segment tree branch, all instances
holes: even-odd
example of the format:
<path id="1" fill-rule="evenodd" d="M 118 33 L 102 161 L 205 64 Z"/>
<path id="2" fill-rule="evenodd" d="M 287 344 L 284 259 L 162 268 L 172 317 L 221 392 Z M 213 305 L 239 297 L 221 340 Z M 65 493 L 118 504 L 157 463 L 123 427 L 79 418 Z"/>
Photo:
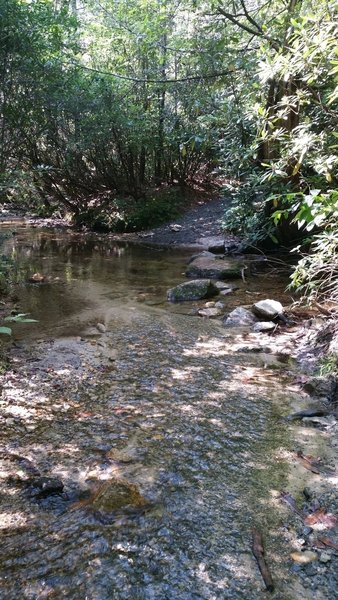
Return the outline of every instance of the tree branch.
<path id="1" fill-rule="evenodd" d="M 235 69 L 229 69 L 224 71 L 193 76 L 189 76 L 181 78 L 169 79 L 155 79 L 134 77 L 101 70 L 85 66 L 78 63 L 74 61 L 70 61 L 69 65 L 75 66 L 81 69 L 92 72 L 131 82 L 138 83 L 172 84 L 181 83 L 192 81 L 202 81 L 206 79 L 214 79 L 228 75 L 233 73 Z"/>
<path id="2" fill-rule="evenodd" d="M 280 43 L 276 40 L 265 34 L 262 29 L 261 29 L 252 18 L 253 23 L 255 23 L 255 28 L 248 25 L 237 19 L 235 15 L 229 13 L 220 6 L 218 6 L 217 10 L 219 14 L 223 16 L 232 23 L 237 26 L 241 29 L 254 36 L 257 36 L 268 41 L 271 45 L 277 52 L 280 48 Z M 257 30 L 257 26 L 259 27 Z"/>

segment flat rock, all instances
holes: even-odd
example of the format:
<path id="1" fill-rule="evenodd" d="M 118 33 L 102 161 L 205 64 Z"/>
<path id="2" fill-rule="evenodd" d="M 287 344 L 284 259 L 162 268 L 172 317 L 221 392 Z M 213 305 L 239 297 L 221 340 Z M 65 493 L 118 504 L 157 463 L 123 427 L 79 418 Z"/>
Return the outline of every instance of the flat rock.
<path id="1" fill-rule="evenodd" d="M 238 307 L 232 311 L 223 321 L 224 326 L 228 327 L 241 326 L 251 326 L 257 322 L 257 317 L 250 311 L 242 307 Z"/>
<path id="2" fill-rule="evenodd" d="M 174 288 L 169 289 L 167 292 L 167 297 L 168 301 L 173 302 L 191 301 L 198 300 L 211 297 L 218 294 L 218 290 L 210 279 L 197 279 L 192 281 L 191 281 L 180 284 Z"/>
<path id="3" fill-rule="evenodd" d="M 218 290 L 222 292 L 222 291 L 227 290 L 227 293 L 229 293 L 233 291 L 238 288 L 230 284 L 220 280 L 216 280 L 214 283 L 214 284 L 218 289 Z"/>
<path id="4" fill-rule="evenodd" d="M 116 478 L 104 483 L 95 491 L 89 499 L 78 503 L 74 508 L 81 508 L 81 506 L 91 506 L 97 510 L 105 512 L 112 512 L 127 506 L 142 507 L 149 505 L 149 503 L 141 494 L 138 486 L 126 480 Z"/>
<path id="5" fill-rule="evenodd" d="M 262 317 L 268 320 L 274 319 L 274 318 L 283 313 L 283 307 L 281 303 L 277 301 L 269 299 L 264 299 L 266 300 L 261 300 L 254 304 L 252 308 L 253 311 L 257 316 Z"/>
<path id="6" fill-rule="evenodd" d="M 215 236 L 211 237 L 204 237 L 197 240 L 197 243 L 206 246 L 208 250 L 209 251 L 213 253 L 224 253 L 225 249 L 225 241 L 223 236 Z"/>
<path id="7" fill-rule="evenodd" d="M 256 332 L 263 332 L 272 331 L 277 326 L 271 321 L 261 321 L 254 324 L 253 331 Z"/>
<path id="8" fill-rule="evenodd" d="M 221 315 L 222 314 L 222 310 L 218 308 L 214 307 L 209 307 L 211 308 L 206 308 L 198 310 L 198 315 L 209 318 L 215 318 Z"/>
<path id="9" fill-rule="evenodd" d="M 219 280 L 236 278 L 241 277 L 241 272 L 243 268 L 243 264 L 238 260 L 229 258 L 225 258 L 209 253 L 203 253 L 192 260 L 186 271 L 186 277 L 203 278 L 210 278 Z"/>

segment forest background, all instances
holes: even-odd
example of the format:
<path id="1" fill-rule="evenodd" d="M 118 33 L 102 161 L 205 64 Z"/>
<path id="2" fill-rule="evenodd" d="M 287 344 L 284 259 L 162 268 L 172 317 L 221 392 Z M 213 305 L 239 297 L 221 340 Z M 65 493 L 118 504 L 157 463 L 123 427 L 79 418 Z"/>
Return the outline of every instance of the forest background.
<path id="1" fill-rule="evenodd" d="M 68 214 L 74 222 L 103 230 L 120 231 L 138 230 L 172 219 L 194 193 L 208 189 L 233 201 L 223 220 L 225 229 L 244 235 L 253 246 L 297 246 L 298 264 L 292 275 L 292 284 L 309 297 L 338 299 L 338 230 L 337 149 L 338 53 L 337 2 L 330 0 L 227 0 L 221 1 L 175 0 L 0 0 L 0 201 L 46 214 Z"/>

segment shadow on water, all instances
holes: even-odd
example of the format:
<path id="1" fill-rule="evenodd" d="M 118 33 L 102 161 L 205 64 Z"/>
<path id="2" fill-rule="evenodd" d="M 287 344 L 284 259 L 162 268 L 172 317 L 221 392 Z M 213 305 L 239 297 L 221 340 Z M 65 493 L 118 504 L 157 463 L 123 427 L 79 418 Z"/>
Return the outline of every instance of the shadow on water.
<path id="1" fill-rule="evenodd" d="M 40 321 L 36 331 L 29 332 L 29 340 L 12 349 L 12 369 L 7 376 L 2 402 L 3 431 L 1 496 L 3 539 L 0 555 L 3 598 L 28 598 L 107 599 L 128 600 L 262 598 L 263 585 L 251 552 L 251 527 L 262 528 L 267 541 L 268 555 L 277 586 L 276 599 L 313 598 L 304 588 L 298 591 L 290 573 L 279 524 L 283 514 L 277 496 L 288 480 L 289 467 L 282 455 L 293 445 L 287 425 L 279 420 L 292 396 L 287 375 L 264 368 L 260 358 L 233 353 L 234 339 L 216 323 L 178 313 L 183 307 L 168 307 L 164 300 L 165 290 L 176 282 L 187 260 L 187 253 L 119 246 L 100 236 L 86 237 L 76 234 L 20 231 L 7 248 L 19 262 L 17 277 L 20 306 Z M 39 476 L 63 481 L 63 491 L 42 496 L 30 493 Z M 48 280 L 43 285 L 27 284 L 29 274 L 41 271 Z M 87 328 L 100 321 L 106 326 L 94 336 Z M 256 376 L 256 383 L 248 377 L 248 372 Z"/>

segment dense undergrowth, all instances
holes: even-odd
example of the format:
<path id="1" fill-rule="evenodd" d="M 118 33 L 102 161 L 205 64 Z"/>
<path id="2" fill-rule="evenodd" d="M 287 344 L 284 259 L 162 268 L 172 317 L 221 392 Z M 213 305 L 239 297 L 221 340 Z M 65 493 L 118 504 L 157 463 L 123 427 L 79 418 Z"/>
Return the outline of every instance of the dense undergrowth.
<path id="1" fill-rule="evenodd" d="M 335 239 L 337 235 L 337 126 L 338 73 L 336 1 L 295 0 L 248 3 L 243 0 L 210 2 L 185 0 L 181 2 L 128 0 L 89 0 L 80 8 L 76 2 L 51 2 L 47 0 L 0 0 L 0 14 L 3 33 L 0 45 L 0 200 L 33 210 L 41 215 L 68 214 L 75 223 L 102 230 L 129 231 L 151 227 L 174 218 L 187 200 L 180 190 L 226 180 L 223 193 L 234 201 L 225 218 L 224 228 L 244 235 L 254 246 L 298 248 L 300 262 L 292 277 L 292 284 L 308 297 L 337 299 Z"/>

